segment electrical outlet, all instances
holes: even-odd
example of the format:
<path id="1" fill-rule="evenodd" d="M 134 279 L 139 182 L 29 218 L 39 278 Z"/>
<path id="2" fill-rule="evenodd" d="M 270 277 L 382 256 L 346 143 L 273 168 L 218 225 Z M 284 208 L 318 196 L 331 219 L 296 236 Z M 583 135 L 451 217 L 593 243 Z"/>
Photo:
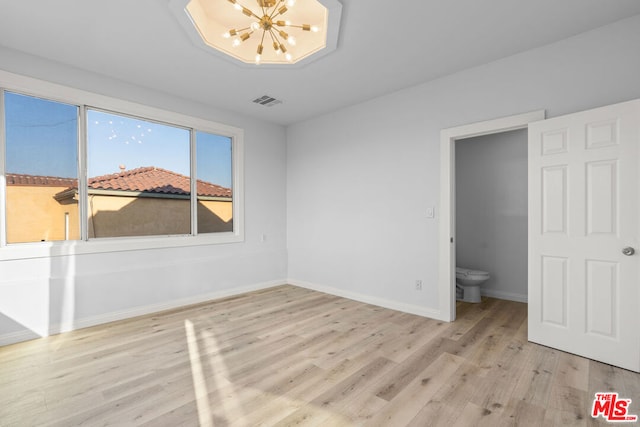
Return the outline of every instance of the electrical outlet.
<path id="1" fill-rule="evenodd" d="M 415 284 L 415 288 L 416 290 L 421 291 L 422 289 L 422 280 L 416 280 Z"/>

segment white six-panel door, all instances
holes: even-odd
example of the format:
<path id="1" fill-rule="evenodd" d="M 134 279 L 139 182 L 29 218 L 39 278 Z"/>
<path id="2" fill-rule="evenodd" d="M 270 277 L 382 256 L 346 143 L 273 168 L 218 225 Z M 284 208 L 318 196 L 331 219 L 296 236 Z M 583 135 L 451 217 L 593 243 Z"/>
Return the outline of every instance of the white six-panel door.
<path id="1" fill-rule="evenodd" d="M 640 100 L 636 100 L 529 124 L 529 318 L 529 340 L 538 343 L 635 371 L 640 372 L 640 173 Z"/>

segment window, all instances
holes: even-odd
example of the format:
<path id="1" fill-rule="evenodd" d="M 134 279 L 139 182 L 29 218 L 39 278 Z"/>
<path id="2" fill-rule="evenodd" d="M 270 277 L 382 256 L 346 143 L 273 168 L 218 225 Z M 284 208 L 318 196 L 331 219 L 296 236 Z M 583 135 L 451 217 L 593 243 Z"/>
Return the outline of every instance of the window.
<path id="1" fill-rule="evenodd" d="M 95 95 L 93 97 L 108 101 L 109 109 L 90 107 L 77 99 L 79 94 L 90 99 L 93 95 L 70 89 L 74 102 L 62 102 L 0 88 L 0 109 L 3 113 L 0 171 L 4 174 L 2 221 L 2 245 L 75 240 L 89 248 L 101 247 L 99 242 L 114 242 L 113 238 L 155 237 L 154 241 L 137 242 L 132 248 L 183 246 L 242 240 L 241 180 L 242 130 L 194 118 Z M 159 243 L 157 236 L 166 237 L 165 243 Z M 95 249 L 80 249 L 89 253 Z M 116 111 L 121 103 L 122 111 Z"/>
<path id="2" fill-rule="evenodd" d="M 87 115 L 88 201 L 88 238 L 163 235 L 185 235 L 191 233 L 190 196 L 191 192 L 190 177 L 190 130 L 182 128 L 96 110 L 88 108 Z"/>
<path id="3" fill-rule="evenodd" d="M 4 98 L 6 155 L 5 153 L 6 210 L 6 242 L 14 243 L 78 239 L 80 235 L 79 219 L 76 203 L 56 200 L 56 195 L 68 188 L 78 186 L 77 158 L 78 136 L 78 107 L 57 102 L 6 92 Z"/>
<path id="4" fill-rule="evenodd" d="M 209 233 L 232 230 L 233 224 L 232 205 L 226 202 L 233 192 L 232 187 L 232 142 L 231 138 L 200 131 L 196 133 L 197 182 L 198 190 L 197 216 L 198 233 Z"/>

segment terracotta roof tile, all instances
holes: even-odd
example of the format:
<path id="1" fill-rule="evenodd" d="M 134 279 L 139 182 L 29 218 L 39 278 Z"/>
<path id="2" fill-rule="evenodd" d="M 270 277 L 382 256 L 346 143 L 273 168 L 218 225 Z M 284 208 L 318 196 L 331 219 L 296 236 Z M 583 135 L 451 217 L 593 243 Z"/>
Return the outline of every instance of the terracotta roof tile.
<path id="1" fill-rule="evenodd" d="M 6 173 L 6 185 L 21 186 L 39 186 L 62 187 L 73 187 L 77 186 L 77 178 L 64 178 L 60 177 L 44 176 L 22 174 Z"/>
<path id="2" fill-rule="evenodd" d="M 164 169 L 151 166 L 138 168 L 113 174 L 89 178 L 89 189 L 95 189 L 119 191 L 127 191 L 183 195 L 190 195 L 190 181 L 189 177 Z M 6 177 L 8 185 L 59 186 L 68 187 L 68 190 L 77 188 L 77 179 L 15 174 L 7 173 Z M 199 196 L 228 198 L 232 198 L 232 190 L 206 181 L 197 180 L 197 191 Z"/>
<path id="3" fill-rule="evenodd" d="M 89 188 L 94 189 L 116 190 L 185 195 L 190 195 L 190 181 L 189 177 L 164 169 L 151 166 L 138 168 L 118 173 L 91 178 L 89 180 Z M 216 185 L 202 180 L 198 180 L 197 185 L 198 196 L 221 197 L 231 197 L 232 193 L 231 189 Z"/>

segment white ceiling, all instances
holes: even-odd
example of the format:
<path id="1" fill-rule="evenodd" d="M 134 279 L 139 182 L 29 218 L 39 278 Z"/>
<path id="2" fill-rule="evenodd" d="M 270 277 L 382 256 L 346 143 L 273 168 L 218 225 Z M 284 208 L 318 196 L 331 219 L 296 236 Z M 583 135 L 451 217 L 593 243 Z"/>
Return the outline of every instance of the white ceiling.
<path id="1" fill-rule="evenodd" d="M 169 9 L 169 0 L 0 0 L 0 45 L 222 109 L 234 111 L 278 124 L 290 124 L 407 87 L 569 37 L 640 13 L 640 0 L 341 0 L 343 7 L 337 51 L 301 68 L 285 69 L 240 66 L 205 51 L 194 45 Z M 278 98 L 284 102 L 271 108 L 253 104 L 252 100 L 265 94 Z M 221 3 L 228 8 L 228 0 L 209 0 Z"/>

